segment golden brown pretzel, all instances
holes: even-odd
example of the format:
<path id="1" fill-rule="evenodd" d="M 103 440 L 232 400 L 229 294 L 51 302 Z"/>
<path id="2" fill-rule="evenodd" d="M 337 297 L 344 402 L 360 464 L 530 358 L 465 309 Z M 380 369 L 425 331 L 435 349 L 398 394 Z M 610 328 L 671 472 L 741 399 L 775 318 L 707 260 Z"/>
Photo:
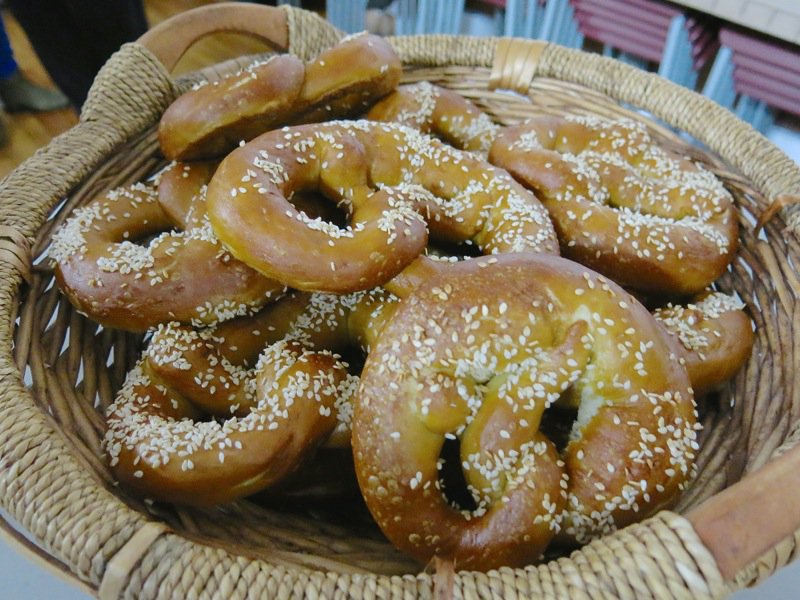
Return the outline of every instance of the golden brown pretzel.
<path id="1" fill-rule="evenodd" d="M 500 129 L 482 110 L 456 92 L 423 81 L 415 84 L 403 85 L 374 105 L 366 115 L 367 119 L 401 124 L 417 129 L 426 134 L 432 134 L 458 149 L 479 152 L 485 157 Z"/>
<path id="2" fill-rule="evenodd" d="M 646 516 L 672 502 L 693 474 L 696 419 L 690 384 L 675 347 L 651 315 L 626 292 L 602 276 L 566 259 L 528 253 L 478 258 L 451 266 L 442 276 L 426 281 L 400 304 L 366 361 L 353 421 L 353 448 L 359 483 L 371 514 L 394 545 L 425 563 L 434 555 L 453 559 L 461 569 L 479 569 L 523 565 L 537 560 L 558 531 L 561 541 L 584 541 Z M 464 478 L 477 509 L 460 511 L 451 506 L 440 488 L 440 456 L 446 438 L 459 437 Z M 579 406 L 568 445 L 561 451 L 538 429 L 544 411 L 554 403 Z"/>
<path id="3" fill-rule="evenodd" d="M 754 335 L 751 321 L 744 311 L 744 304 L 735 297 L 719 292 L 705 292 L 685 305 L 671 303 L 654 311 L 654 316 L 670 334 L 679 340 L 684 354 L 683 359 L 696 396 L 704 395 L 732 377 L 750 355 L 754 341 Z"/>
<path id="4" fill-rule="evenodd" d="M 730 195 L 720 182 L 708 171 L 655 145 L 642 125 L 629 120 L 610 121 L 596 117 L 538 117 L 520 125 L 504 129 L 491 148 L 490 161 L 508 171 L 542 198 L 554 222 L 564 255 L 605 274 L 623 285 L 649 292 L 688 294 L 700 292 L 723 273 L 736 252 L 738 229 L 737 214 Z"/>
<path id="5" fill-rule="evenodd" d="M 330 294 L 293 292 L 254 315 L 226 322 L 211 328 L 199 329 L 176 323 L 163 324 L 157 328 L 144 355 L 148 369 L 179 395 L 203 411 L 216 417 L 245 416 L 259 403 L 254 384 L 257 373 L 255 366 L 259 355 L 276 344 L 296 344 L 305 349 L 341 352 L 352 346 L 360 347 L 366 354 L 396 307 L 397 298 L 381 289 L 339 296 Z M 337 427 L 326 444 L 330 446 L 350 446 L 351 401 L 359 380 L 356 375 L 348 375 L 348 385 L 342 384 L 334 401 L 334 413 L 337 418 Z"/>
<path id="6" fill-rule="evenodd" d="M 432 237 L 453 243 L 471 240 L 485 253 L 524 251 L 558 252 L 550 219 L 535 196 L 498 168 L 407 127 L 367 121 L 354 121 L 302 126 L 270 132 L 235 150 L 222 162 L 208 187 L 208 212 L 216 233 L 233 255 L 268 276 L 297 289 L 344 292 L 375 287 L 391 279 L 417 257 L 426 245 L 428 226 Z M 295 191 L 318 190 L 350 211 L 352 225 L 345 229 L 302 215 L 286 201 Z"/>
<path id="7" fill-rule="evenodd" d="M 202 225 L 207 213 L 205 201 L 207 186 L 216 169 L 218 163 L 214 161 L 197 161 L 193 162 L 172 162 L 158 174 L 157 179 L 158 202 L 164 212 L 175 227 L 186 230 L 196 226 Z"/>
<path id="8" fill-rule="evenodd" d="M 209 505 L 227 502 L 257 492 L 289 475 L 330 434 L 336 424 L 333 406 L 342 386 L 348 386 L 348 372 L 330 352 L 309 352 L 296 343 L 284 342 L 270 347 L 260 361 L 254 387 L 258 401 L 247 416 L 223 420 L 205 419 L 197 409 L 153 375 L 142 361 L 134 367 L 107 413 L 108 429 L 103 443 L 114 474 L 123 485 L 148 498 L 195 505 Z"/>
<path id="9" fill-rule="evenodd" d="M 186 229 L 203 224 L 207 214 L 206 203 L 207 185 L 211 179 L 219 163 L 215 161 L 194 161 L 190 162 L 172 162 L 156 176 L 159 204 L 173 225 L 180 229 Z M 293 205 L 312 219 L 319 218 L 333 222 L 341 219 L 337 208 L 318 194 L 300 192 L 295 194 L 290 200 Z"/>
<path id="10" fill-rule="evenodd" d="M 220 244 L 206 219 L 203 224 L 184 231 L 171 231 L 172 224 L 158 202 L 155 190 L 143 183 L 113 190 L 76 211 L 54 235 L 49 255 L 56 263 L 56 279 L 61 289 L 76 308 L 103 325 L 135 331 L 143 331 L 161 322 L 174 320 L 207 324 L 253 312 L 283 292 L 283 286 L 266 278 L 230 256 Z M 136 242 L 158 234 L 145 245 Z"/>
<path id="11" fill-rule="evenodd" d="M 308 65 L 292 55 L 280 55 L 255 64 L 218 82 L 199 85 L 174 101 L 165 112 L 159 124 L 159 139 L 162 151 L 168 159 L 182 160 L 222 156 L 239 144 L 280 125 L 311 122 L 344 117 L 362 110 L 397 86 L 402 69 L 400 61 L 389 44 L 380 37 L 364 34 L 345 38 L 337 45 L 323 52 Z"/>

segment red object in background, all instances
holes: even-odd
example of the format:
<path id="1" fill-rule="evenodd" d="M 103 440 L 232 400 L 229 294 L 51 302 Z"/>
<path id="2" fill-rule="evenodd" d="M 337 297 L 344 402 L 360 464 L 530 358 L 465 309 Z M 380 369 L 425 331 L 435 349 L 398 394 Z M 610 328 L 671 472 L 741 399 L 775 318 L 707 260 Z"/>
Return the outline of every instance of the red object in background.
<path id="1" fill-rule="evenodd" d="M 676 10 L 667 15 L 662 11 L 644 9 L 635 2 L 628 2 L 624 0 L 573 0 L 572 4 L 576 9 L 588 13 L 613 18 L 624 23 L 631 19 L 637 24 L 649 24 L 665 31 L 673 17 L 681 13 Z"/>
<path id="2" fill-rule="evenodd" d="M 668 4 L 651 0 L 572 0 L 580 30 L 588 37 L 627 53 L 650 61 L 659 62 L 662 58 L 670 26 L 674 18 L 683 14 L 681 10 Z M 713 57 L 718 46 L 716 32 L 703 21 L 692 16 L 687 16 L 685 21 L 687 37 L 692 45 L 691 53 L 694 68 L 698 70 Z"/>
<path id="3" fill-rule="evenodd" d="M 606 23 L 600 25 L 580 20 L 580 30 L 588 37 L 609 45 L 622 51 L 648 60 L 657 62 L 662 58 L 664 40 L 654 40 L 646 35 L 633 31 L 620 32 L 620 26 Z"/>
<path id="4" fill-rule="evenodd" d="M 780 65 L 767 62 L 760 58 L 756 58 L 745 55 L 737 55 L 736 60 L 737 69 L 760 75 L 766 78 L 774 79 L 797 87 L 800 91 L 800 59 L 793 70 Z"/>
<path id="5" fill-rule="evenodd" d="M 732 60 L 734 67 L 733 81 L 735 90 L 739 93 L 750 96 L 771 106 L 800 116 L 800 50 L 785 42 L 766 39 L 756 34 L 750 34 L 724 27 L 720 32 L 720 42 L 732 50 Z"/>
<path id="6" fill-rule="evenodd" d="M 720 33 L 720 40 L 723 45 L 732 49 L 735 55 L 744 55 L 794 71 L 800 70 L 800 49 L 791 49 L 788 43 L 776 41 L 770 41 L 746 34 L 727 28 L 721 28 Z"/>

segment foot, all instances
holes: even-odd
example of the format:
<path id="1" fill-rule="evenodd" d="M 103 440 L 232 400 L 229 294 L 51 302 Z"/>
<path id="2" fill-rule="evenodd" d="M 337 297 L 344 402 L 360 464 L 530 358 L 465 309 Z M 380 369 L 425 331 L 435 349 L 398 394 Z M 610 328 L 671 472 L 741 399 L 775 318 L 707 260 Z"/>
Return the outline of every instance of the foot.
<path id="1" fill-rule="evenodd" d="M 5 105 L 7 111 L 12 112 L 30 111 L 37 112 L 43 112 L 55 110 L 67 107 L 70 103 L 68 98 L 59 90 L 42 87 L 26 79 L 21 72 L 17 71 L 8 78 L 0 79 L 0 97 Z"/>

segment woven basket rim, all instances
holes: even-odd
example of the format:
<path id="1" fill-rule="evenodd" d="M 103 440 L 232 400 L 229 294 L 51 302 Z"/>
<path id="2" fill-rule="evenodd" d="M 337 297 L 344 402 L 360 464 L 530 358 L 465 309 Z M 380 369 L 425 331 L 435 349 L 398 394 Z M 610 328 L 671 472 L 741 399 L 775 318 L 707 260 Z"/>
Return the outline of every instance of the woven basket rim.
<path id="1" fill-rule="evenodd" d="M 715 138 L 706 136 L 706 124 L 684 114 L 673 123 L 669 107 L 648 106 L 647 97 L 658 97 L 659 91 L 677 92 L 690 99 L 693 106 L 709 106 L 718 114 L 720 108 L 710 101 L 671 83 L 613 60 L 598 56 L 597 66 L 592 73 L 576 74 L 570 79 L 569 63 L 588 55 L 582 51 L 525 41 L 508 42 L 501 38 L 433 35 L 390 37 L 406 65 L 443 66 L 430 64 L 443 47 L 459 46 L 464 50 L 459 55 L 467 66 L 494 68 L 501 86 L 525 91 L 534 77 L 551 77 L 584 85 L 622 101 L 648 109 L 656 116 L 707 142 L 712 151 L 719 147 Z M 741 160 L 741 155 L 730 156 L 730 162 L 745 173 L 759 191 L 769 198 L 800 192 L 800 168 L 770 142 L 726 111 L 721 118 L 726 133 L 739 136 L 743 146 L 755 146 L 752 152 L 766 161 L 757 163 L 757 168 Z M 9 176 L 0 185 L 0 197 L 13 199 L 12 203 L 0 205 L 0 237 L 13 241 L 13 252 L 0 246 L 0 272 L 3 276 L 0 291 L 5 299 L 1 307 L 11 318 L 16 315 L 16 295 L 24 273 L 25 259 L 30 263 L 30 241 L 38 227 L 45 221 L 21 223 L 15 209 L 26 206 L 28 199 L 14 194 L 14 177 Z M 311 22 L 303 12 L 286 7 L 289 23 L 290 49 L 308 60 L 315 46 L 295 48 L 299 42 L 315 36 L 299 29 Z M 511 44 L 506 53 L 522 53 L 526 56 L 535 51 L 539 53 L 534 68 L 522 74 L 495 61 L 498 44 Z M 3 374 L 0 394 L 12 395 L 38 412 L 30 392 L 22 386 L 22 374 L 12 367 Z M 100 141 L 111 126 L 108 120 L 90 112 L 85 112 L 77 129 L 96 132 Z M 697 545 L 679 516 L 666 513 L 657 517 L 679 531 L 678 537 L 685 546 Z M 5 336 L 0 358 L 6 366 L 15 366 L 10 342 L 13 338 L 13 317 L 0 333 Z M 708 573 L 708 590 L 716 595 L 726 586 L 717 573 Z M 70 190 L 65 176 L 62 188 L 53 190 L 53 197 L 44 200 L 51 205 Z M 154 122 L 150 113 L 129 129 L 140 132 Z M 139 530 L 149 522 L 143 515 L 136 513 L 131 517 Z M 109 148 L 100 147 L 88 162 L 101 160 Z M 109 502 L 116 502 L 120 512 L 134 512 L 112 495 Z M 384 581 L 394 586 L 397 578 L 375 575 L 374 582 Z M 432 585 L 432 578 L 424 574 L 413 576 L 426 586 Z M 327 39 L 341 34 L 326 25 Z M 68 136 L 55 139 L 49 146 L 63 145 Z M 13 467 L 11 461 L 3 464 L 3 478 Z M 785 209 L 786 219 L 791 222 L 794 215 L 791 209 Z M 161 528 L 151 542 L 161 535 L 172 535 Z M 47 437 L 60 435 L 51 428 Z M 134 51 L 145 57 L 147 53 L 140 48 Z M 702 546 L 691 551 L 703 555 Z M 73 572 L 75 583 L 83 579 Z M 303 577 L 314 577 L 307 573 L 299 573 Z M 769 167 L 771 174 L 760 173 Z M 5 411 L 0 403 L 0 415 Z M 42 552 L 50 558 L 51 552 Z"/>

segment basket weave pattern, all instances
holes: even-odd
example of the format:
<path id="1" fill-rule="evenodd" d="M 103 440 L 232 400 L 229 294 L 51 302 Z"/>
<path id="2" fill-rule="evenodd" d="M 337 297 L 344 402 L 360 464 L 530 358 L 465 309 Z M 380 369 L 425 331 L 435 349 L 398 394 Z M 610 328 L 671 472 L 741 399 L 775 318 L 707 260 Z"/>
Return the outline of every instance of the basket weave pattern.
<path id="1" fill-rule="evenodd" d="M 98 446 L 104 430 L 102 414 L 141 349 L 141 337 L 102 329 L 76 313 L 53 286 L 52 270 L 42 257 L 52 232 L 74 208 L 104 190 L 151 175 L 162 164 L 153 130 L 163 110 L 191 80 L 174 81 L 158 60 L 139 44 L 126 45 L 100 73 L 76 127 L 59 137 L 0 182 L 0 298 L 5 317 L 0 325 L 0 497 L 3 509 L 38 542 L 46 559 L 106 597 L 432 597 L 436 589 L 452 588 L 454 597 L 658 597 L 715 598 L 766 576 L 795 556 L 797 537 L 787 540 L 727 583 L 690 524 L 679 513 L 722 490 L 800 441 L 800 391 L 794 366 L 800 352 L 798 290 L 800 208 L 788 206 L 769 223 L 759 238 L 753 224 L 775 197 L 800 193 L 800 169 L 756 132 L 723 109 L 690 92 L 676 96 L 674 86 L 618 62 L 559 47 L 510 44 L 495 39 L 440 36 L 419 36 L 391 39 L 406 66 L 406 81 L 427 79 L 453 89 L 472 99 L 501 123 L 511 123 L 534 113 L 627 115 L 645 120 L 663 143 L 690 152 L 721 176 L 737 200 L 743 222 L 740 255 L 718 285 L 725 291 L 737 291 L 748 304 L 757 327 L 756 345 L 750 362 L 720 396 L 701 409 L 704 427 L 698 479 L 675 509 L 597 541 L 571 555 L 533 567 L 488 573 L 418 573 L 413 564 L 397 554 L 368 523 L 335 524 L 325 515 L 287 514 L 243 501 L 222 509 L 188 509 L 148 505 L 116 489 Z M 336 42 L 341 34 L 313 14 L 286 8 L 291 52 L 307 60 Z M 619 106 L 619 102 L 646 109 L 653 116 L 703 141 L 711 152 L 693 150 L 670 129 Z M 219 65 L 203 74 L 216 77 L 234 65 Z"/>

